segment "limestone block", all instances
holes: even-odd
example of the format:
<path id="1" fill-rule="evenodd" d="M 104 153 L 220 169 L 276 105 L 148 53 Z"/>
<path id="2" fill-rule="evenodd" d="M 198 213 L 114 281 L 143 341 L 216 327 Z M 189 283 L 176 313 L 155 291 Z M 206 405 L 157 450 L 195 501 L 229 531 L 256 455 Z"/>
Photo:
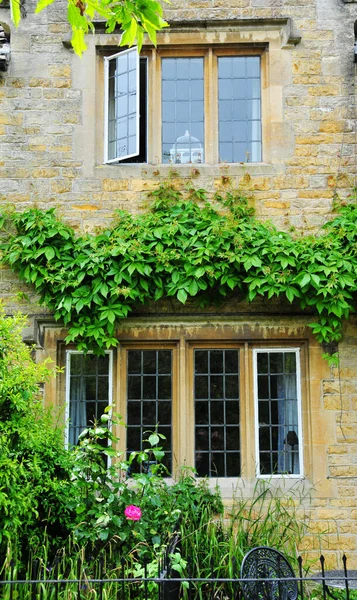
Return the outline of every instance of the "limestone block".
<path id="1" fill-rule="evenodd" d="M 128 190 L 129 186 L 129 180 L 127 179 L 121 179 L 117 178 L 119 179 L 104 179 L 102 183 L 103 189 L 105 191 L 111 191 L 111 192 L 124 190 Z"/>

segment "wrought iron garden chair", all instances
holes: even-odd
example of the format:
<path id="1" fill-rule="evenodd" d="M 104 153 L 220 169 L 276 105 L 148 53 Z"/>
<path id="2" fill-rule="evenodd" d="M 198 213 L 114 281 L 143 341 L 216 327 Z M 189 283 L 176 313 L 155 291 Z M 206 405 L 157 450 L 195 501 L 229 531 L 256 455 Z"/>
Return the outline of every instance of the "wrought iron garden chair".
<path id="1" fill-rule="evenodd" d="M 245 555 L 241 567 L 241 587 L 244 600 L 296 600 L 298 595 L 298 587 L 294 572 L 288 561 L 281 552 L 271 548 L 262 546 L 254 548 Z"/>

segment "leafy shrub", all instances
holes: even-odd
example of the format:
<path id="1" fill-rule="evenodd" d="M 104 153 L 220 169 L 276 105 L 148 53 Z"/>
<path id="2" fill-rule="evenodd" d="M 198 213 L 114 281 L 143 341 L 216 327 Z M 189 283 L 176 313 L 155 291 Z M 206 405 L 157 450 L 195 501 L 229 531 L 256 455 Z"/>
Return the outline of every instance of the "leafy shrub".
<path id="1" fill-rule="evenodd" d="M 68 532 L 69 511 L 67 505 L 67 495 L 69 491 L 70 455 L 64 450 L 62 431 L 54 426 L 51 414 L 43 408 L 39 383 L 47 380 L 53 373 L 48 361 L 42 364 L 37 364 L 32 360 L 31 349 L 22 342 L 21 332 L 27 320 L 18 314 L 8 319 L 0 306 L 0 554 L 4 553 L 9 540 L 18 553 L 30 546 L 41 544 L 46 528 L 50 527 L 54 537 L 58 536 L 62 539 Z"/>

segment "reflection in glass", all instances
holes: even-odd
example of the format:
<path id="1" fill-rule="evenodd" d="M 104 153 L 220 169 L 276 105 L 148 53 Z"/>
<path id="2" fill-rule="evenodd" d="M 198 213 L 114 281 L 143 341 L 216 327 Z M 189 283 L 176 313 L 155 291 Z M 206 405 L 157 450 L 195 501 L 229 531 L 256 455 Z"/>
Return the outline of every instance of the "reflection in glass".
<path id="1" fill-rule="evenodd" d="M 204 89 L 203 68 L 204 62 L 202 57 L 198 58 L 163 58 L 161 62 L 162 66 L 162 157 L 163 163 L 204 163 L 204 139 L 203 135 L 204 125 Z"/>
<path id="2" fill-rule="evenodd" d="M 237 56 L 218 57 L 218 86 L 219 120 L 219 160 L 226 162 L 261 162 L 261 123 L 260 104 L 261 100 L 260 81 L 260 58 L 256 56 L 249 57 Z"/>

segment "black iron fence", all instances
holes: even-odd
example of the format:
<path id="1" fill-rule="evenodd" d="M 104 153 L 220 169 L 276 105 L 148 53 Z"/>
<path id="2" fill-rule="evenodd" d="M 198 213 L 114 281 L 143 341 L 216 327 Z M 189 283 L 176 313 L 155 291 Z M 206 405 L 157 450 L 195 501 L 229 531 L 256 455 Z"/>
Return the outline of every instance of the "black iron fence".
<path id="1" fill-rule="evenodd" d="M 211 564 L 210 575 L 203 577 L 196 576 L 188 560 L 185 575 L 181 577 L 171 568 L 168 556 L 158 566 L 157 576 L 148 576 L 148 565 L 143 564 L 143 575 L 139 577 L 128 576 L 125 565 L 121 564 L 108 575 L 105 568 L 104 560 L 98 562 L 99 568 L 98 577 L 88 576 L 90 567 L 85 567 L 80 559 L 75 566 L 77 576 L 70 578 L 60 572 L 59 563 L 47 568 L 37 560 L 32 561 L 32 579 L 21 579 L 16 576 L 16 568 L 11 565 L 3 572 L 0 581 L 0 600 L 95 600 L 245 600 L 249 599 L 260 600 L 326 600 L 330 598 L 337 600 L 357 600 L 357 570 L 348 569 L 346 556 L 343 557 L 343 568 L 338 570 L 327 570 L 325 559 L 322 555 L 318 564 L 311 573 L 306 574 L 301 557 L 297 559 L 296 577 L 287 577 L 241 578 L 238 565 L 233 558 L 230 571 L 234 574 L 232 578 L 223 578 L 215 576 L 215 565 Z M 292 594 L 289 585 L 292 580 L 296 588 L 296 595 Z M 253 585 L 251 594 L 246 592 L 249 582 Z"/>

